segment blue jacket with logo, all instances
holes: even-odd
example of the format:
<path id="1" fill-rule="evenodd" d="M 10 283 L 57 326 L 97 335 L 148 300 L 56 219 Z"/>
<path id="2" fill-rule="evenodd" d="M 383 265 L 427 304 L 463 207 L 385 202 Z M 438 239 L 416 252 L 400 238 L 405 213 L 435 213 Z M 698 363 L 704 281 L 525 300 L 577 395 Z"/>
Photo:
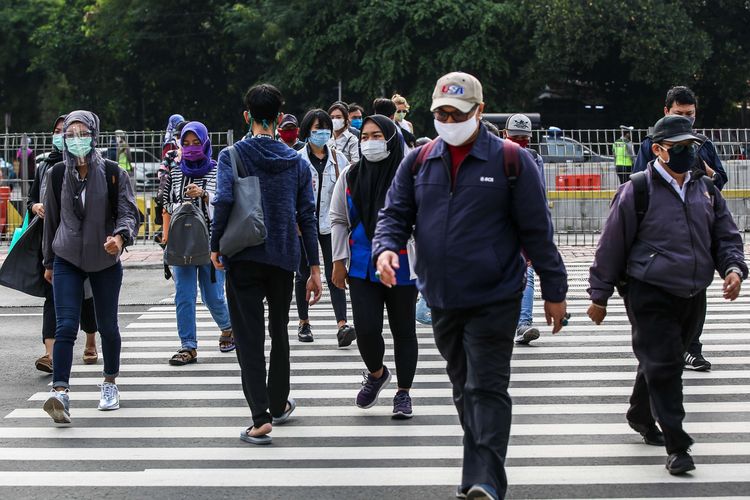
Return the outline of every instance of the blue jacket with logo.
<path id="1" fill-rule="evenodd" d="M 539 170 L 530 154 L 521 149 L 519 174 L 512 193 L 504 173 L 503 156 L 504 141 L 488 132 L 481 124 L 479 134 L 470 152 L 459 168 L 454 188 L 451 182 L 449 148 L 439 139 L 414 176 L 411 169 L 419 150 L 412 151 L 401 163 L 388 193 L 385 207 L 381 211 L 373 243 L 373 260 L 386 250 L 397 252 L 404 247 L 414 227 L 417 252 L 416 270 L 418 277 L 417 284 L 431 307 L 454 309 L 480 306 L 520 296 L 525 286 L 526 263 L 520 252 L 523 248 L 541 279 L 542 298 L 554 302 L 564 301 L 567 291 L 567 274 L 561 257 L 553 241 L 553 227 Z"/>

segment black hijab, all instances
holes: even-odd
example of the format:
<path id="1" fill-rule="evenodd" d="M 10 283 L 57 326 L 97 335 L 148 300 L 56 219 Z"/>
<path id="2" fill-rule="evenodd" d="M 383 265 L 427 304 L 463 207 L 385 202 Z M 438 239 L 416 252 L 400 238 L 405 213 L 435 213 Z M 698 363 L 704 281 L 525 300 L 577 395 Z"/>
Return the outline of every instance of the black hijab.
<path id="1" fill-rule="evenodd" d="M 373 239 L 378 217 L 379 210 L 384 207 L 386 195 L 404 154 L 401 139 L 396 129 L 395 123 L 386 116 L 375 114 L 364 119 L 363 128 L 370 121 L 374 122 L 381 130 L 386 140 L 386 145 L 389 152 L 388 157 L 378 162 L 370 162 L 360 153 L 360 161 L 352 166 L 347 175 L 347 183 L 349 187 L 353 202 L 361 218 L 368 239 Z"/>

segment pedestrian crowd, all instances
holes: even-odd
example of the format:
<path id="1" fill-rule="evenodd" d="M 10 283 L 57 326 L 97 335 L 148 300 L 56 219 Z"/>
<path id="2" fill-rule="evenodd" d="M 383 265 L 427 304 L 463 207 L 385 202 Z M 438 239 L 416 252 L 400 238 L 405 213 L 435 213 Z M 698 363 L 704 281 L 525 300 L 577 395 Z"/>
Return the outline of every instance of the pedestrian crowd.
<path id="1" fill-rule="evenodd" d="M 214 155 L 207 126 L 177 114 L 170 116 L 163 146 L 159 188 L 166 276 L 174 279 L 178 350 L 167 362 L 176 367 L 199 361 L 196 310 L 198 288 L 219 332 L 216 341 L 221 352 L 235 351 L 252 420 L 239 439 L 254 445 L 271 444 L 273 427 L 288 422 L 298 403 L 291 397 L 288 323 L 292 298 L 296 297 L 298 342 L 317 340 L 308 309 L 321 299 L 323 276 L 330 294 L 340 349 L 355 342 L 366 370 L 354 404 L 364 409 L 373 407 L 394 376 L 393 419 L 409 419 L 415 415 L 410 392 L 418 374 L 417 321 L 432 325 L 435 343 L 445 361 L 464 438 L 463 472 L 457 498 L 504 498 L 507 488 L 505 465 L 512 416 L 509 386 L 512 348 L 538 340 L 541 331 L 533 323 L 534 276 L 538 276 L 546 321 L 557 334 L 567 323 L 567 272 L 554 241 L 541 155 L 528 147 L 532 132 L 531 119 L 519 113 L 509 118 L 503 131 L 481 119 L 485 104 L 480 80 L 468 73 L 452 72 L 436 80 L 431 106 L 437 139 L 416 138 L 407 117 L 411 106 L 402 95 L 374 99 L 371 115 L 359 105 L 336 101 L 326 109 L 311 109 L 300 119 L 284 112 L 283 94 L 269 83 L 252 86 L 244 97 L 244 119 L 250 130 L 243 139 Z M 711 142 L 692 130 L 698 100 L 686 86 L 668 92 L 663 115 L 634 158 L 628 126 L 614 147 L 620 181 L 590 271 L 588 316 L 598 325 L 606 318 L 608 301 L 617 290 L 624 298 L 638 367 L 626 420 L 647 444 L 666 447 L 668 472 L 679 475 L 695 468 L 689 450 L 694 440 L 683 430 L 682 370 L 710 370 L 699 341 L 706 312 L 706 290 L 718 270 L 726 299 L 734 301 L 747 274 L 741 237 L 720 191 L 728 179 Z M 53 151 L 37 169 L 28 204 L 29 212 L 43 221 L 42 260 L 47 287 L 42 335 L 46 353 L 35 362 L 38 369 L 52 374 L 52 390 L 43 407 L 56 423 L 71 423 L 69 377 L 79 325 L 87 334 L 83 362 L 98 362 L 95 332 L 99 332 L 104 365 L 99 410 L 118 410 L 120 402 L 117 386 L 121 344 L 117 312 L 123 273 L 119 255 L 137 236 L 139 220 L 130 178 L 129 150 L 125 133 L 115 135 L 115 154 L 105 159 L 98 149 L 99 119 L 93 112 L 76 110 L 58 118 L 53 125 Z M 394 366 L 385 365 L 384 314 L 393 340 Z M 266 327 L 270 336 L 270 360 L 265 358 Z M 353 317 L 347 315 L 347 290 Z"/>

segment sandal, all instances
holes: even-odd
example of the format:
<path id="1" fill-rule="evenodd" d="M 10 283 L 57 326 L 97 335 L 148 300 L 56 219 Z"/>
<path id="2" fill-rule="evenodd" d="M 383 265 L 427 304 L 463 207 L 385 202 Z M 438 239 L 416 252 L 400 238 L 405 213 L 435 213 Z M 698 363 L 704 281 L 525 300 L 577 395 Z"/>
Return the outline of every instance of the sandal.
<path id="1" fill-rule="evenodd" d="M 83 363 L 89 365 L 97 363 L 98 359 L 98 354 L 96 348 L 91 349 L 85 348 L 83 354 Z"/>
<path id="2" fill-rule="evenodd" d="M 256 445 L 267 445 L 272 443 L 272 437 L 268 434 L 257 436 L 252 436 L 248 433 L 253 429 L 253 427 L 249 427 L 240 434 L 240 439 L 245 442 Z"/>
<path id="3" fill-rule="evenodd" d="M 221 352 L 229 352 L 234 351 L 236 347 L 235 342 L 233 336 L 233 329 L 223 330 L 219 338 L 219 347 Z"/>
<path id="4" fill-rule="evenodd" d="M 188 364 L 197 362 L 197 351 L 194 349 L 181 349 L 169 360 L 169 364 L 175 366 L 183 366 Z"/>

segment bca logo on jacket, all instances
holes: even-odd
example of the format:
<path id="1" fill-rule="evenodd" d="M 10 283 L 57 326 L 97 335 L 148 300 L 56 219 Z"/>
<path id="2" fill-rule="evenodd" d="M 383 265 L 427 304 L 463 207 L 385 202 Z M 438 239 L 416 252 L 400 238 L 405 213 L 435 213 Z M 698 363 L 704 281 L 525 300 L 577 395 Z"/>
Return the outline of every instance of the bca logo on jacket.
<path id="1" fill-rule="evenodd" d="M 457 85 L 444 85 L 441 90 L 441 93 L 447 95 L 464 95 L 464 87 Z"/>

